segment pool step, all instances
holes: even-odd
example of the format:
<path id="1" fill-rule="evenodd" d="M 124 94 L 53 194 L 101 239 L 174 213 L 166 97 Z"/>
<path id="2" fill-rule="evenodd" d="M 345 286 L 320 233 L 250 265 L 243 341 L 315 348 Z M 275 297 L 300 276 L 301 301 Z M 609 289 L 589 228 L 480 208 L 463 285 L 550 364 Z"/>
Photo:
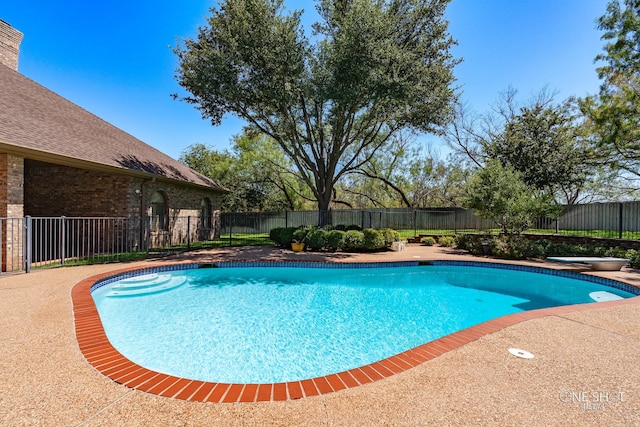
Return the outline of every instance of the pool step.
<path id="1" fill-rule="evenodd" d="M 118 297 L 139 296 L 152 294 L 166 291 L 174 289 L 184 284 L 187 280 L 185 276 L 173 276 L 166 274 L 168 275 L 159 275 L 154 278 L 149 278 L 146 282 L 137 280 L 125 282 L 114 286 L 106 296 L 111 297 Z"/>
<path id="2" fill-rule="evenodd" d="M 137 289 L 141 289 L 152 288 L 169 282 L 173 277 L 169 274 L 148 274 L 150 275 L 145 275 L 121 280 L 110 289 L 117 291 L 129 291 Z"/>

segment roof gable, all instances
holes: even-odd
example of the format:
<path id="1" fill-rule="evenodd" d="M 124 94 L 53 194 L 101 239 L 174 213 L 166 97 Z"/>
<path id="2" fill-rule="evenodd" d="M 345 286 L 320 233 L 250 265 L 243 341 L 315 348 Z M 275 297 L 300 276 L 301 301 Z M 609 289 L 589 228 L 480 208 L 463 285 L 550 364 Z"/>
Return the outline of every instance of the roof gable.
<path id="1" fill-rule="evenodd" d="M 8 150 L 13 149 L 42 156 L 55 157 L 89 165 L 120 169 L 121 171 L 136 174 L 148 174 L 186 183 L 227 191 L 219 184 L 127 133 L 6 66 L 0 66 L 0 146 Z"/>

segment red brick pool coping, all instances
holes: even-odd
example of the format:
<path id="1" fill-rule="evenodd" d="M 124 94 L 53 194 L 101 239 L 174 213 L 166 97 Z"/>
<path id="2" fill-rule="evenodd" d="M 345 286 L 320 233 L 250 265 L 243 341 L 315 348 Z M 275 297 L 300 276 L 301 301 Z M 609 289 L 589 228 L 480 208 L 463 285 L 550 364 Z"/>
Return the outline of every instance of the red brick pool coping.
<path id="1" fill-rule="evenodd" d="M 586 310 L 630 304 L 640 304 L 640 297 L 621 300 L 547 308 L 512 314 L 494 319 L 451 334 L 377 362 L 357 368 L 331 375 L 298 381 L 270 384 L 238 384 L 218 383 L 187 379 L 152 371 L 129 360 L 111 345 L 107 337 L 91 294 L 91 287 L 100 280 L 118 274 L 141 269 L 137 267 L 116 270 L 86 278 L 75 285 L 71 291 L 76 337 L 80 350 L 88 362 L 98 371 L 114 381 L 127 387 L 162 396 L 188 401 L 221 403 L 283 401 L 326 394 L 370 383 L 402 372 L 487 335 L 521 322 L 547 316 L 560 315 Z"/>

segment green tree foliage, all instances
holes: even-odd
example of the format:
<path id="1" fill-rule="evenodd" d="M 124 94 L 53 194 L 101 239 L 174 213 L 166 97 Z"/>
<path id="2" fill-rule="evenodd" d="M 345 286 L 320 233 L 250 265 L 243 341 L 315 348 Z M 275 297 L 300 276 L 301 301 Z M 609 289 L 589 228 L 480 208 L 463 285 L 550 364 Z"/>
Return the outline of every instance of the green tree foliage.
<path id="1" fill-rule="evenodd" d="M 245 129 L 244 133 L 234 138 L 231 151 L 219 152 L 202 144 L 194 144 L 181 153 L 180 161 L 231 190 L 231 193 L 224 196 L 222 202 L 223 210 L 233 212 L 292 210 L 311 207 L 311 195 L 304 185 L 290 172 L 292 165 L 273 141 L 255 132 Z"/>
<path id="2" fill-rule="evenodd" d="M 360 170 L 348 175 L 337 184 L 336 200 L 348 207 L 413 207 L 419 208 L 460 206 L 461 202 L 461 186 L 468 177 L 470 171 L 464 164 L 448 159 L 444 161 L 440 159 L 438 154 L 428 146 L 416 146 L 411 140 L 397 141 L 378 151 L 377 155 Z"/>
<path id="3" fill-rule="evenodd" d="M 480 169 L 469 181 L 466 186 L 466 192 L 465 207 L 472 209 L 482 218 L 494 220 L 504 234 L 517 234 L 531 227 L 537 218 L 556 215 L 560 212 L 553 207 L 551 198 L 527 186 L 523 181 L 520 173 L 516 171 L 509 165 L 505 166 L 497 159 L 488 161 L 485 167 Z"/>
<path id="4" fill-rule="evenodd" d="M 582 109 L 591 119 L 598 137 L 599 149 L 604 160 L 608 161 L 613 168 L 621 168 L 636 177 L 640 176 L 640 0 L 613 0 L 608 4 L 606 12 L 598 21 L 598 26 L 603 32 L 602 39 L 605 43 L 604 52 L 595 58 L 605 63 L 597 69 L 599 76 L 603 81 L 598 95 L 586 98 L 582 103 Z"/>
<path id="5" fill-rule="evenodd" d="M 232 184 L 235 179 L 233 168 L 234 164 L 234 158 L 232 154 L 227 151 L 219 152 L 209 148 L 203 144 L 193 144 L 182 151 L 179 161 L 206 176 L 212 179 L 219 184 L 228 188 Z"/>
<path id="6" fill-rule="evenodd" d="M 454 42 L 447 33 L 448 24 L 443 15 L 449 0 L 322 0 L 316 5 L 322 22 L 315 24 L 312 42 L 307 39 L 300 22 L 301 11 L 285 13 L 282 0 L 223 0 L 211 13 L 206 26 L 200 28 L 196 38 L 186 40 L 174 50 L 180 62 L 176 80 L 191 94 L 182 100 L 194 105 L 217 126 L 227 113 L 234 114 L 277 143 L 295 166 L 298 175 L 311 190 L 320 210 L 325 211 L 331 207 L 336 183 L 345 175 L 362 167 L 399 132 L 408 129 L 424 132 L 435 132 L 450 120 L 455 98 L 453 68 L 457 62 L 448 51 Z"/>
<path id="7" fill-rule="evenodd" d="M 559 203 L 572 204 L 581 200 L 587 190 L 600 191 L 593 185 L 600 176 L 600 166 L 595 162 L 584 119 L 577 108 L 573 99 L 569 99 L 559 104 L 554 103 L 553 96 L 544 88 L 524 105 L 516 103 L 516 91 L 510 88 L 502 94 L 492 113 L 476 117 L 463 108 L 459 108 L 456 120 L 447 133 L 447 141 L 459 158 L 468 159 L 481 168 L 488 160 L 496 159 L 518 171 L 526 184 L 551 196 Z"/>
<path id="8" fill-rule="evenodd" d="M 583 134 L 585 129 L 576 122 L 577 118 L 573 115 L 569 102 L 559 105 L 535 105 L 522 107 L 519 112 L 506 123 L 503 132 L 488 145 L 487 153 L 490 158 L 499 159 L 504 165 L 508 164 L 520 173 L 523 181 L 533 188 L 555 194 L 561 189 L 582 188 L 586 181 L 588 170 L 585 166 L 590 164 L 589 146 Z"/>

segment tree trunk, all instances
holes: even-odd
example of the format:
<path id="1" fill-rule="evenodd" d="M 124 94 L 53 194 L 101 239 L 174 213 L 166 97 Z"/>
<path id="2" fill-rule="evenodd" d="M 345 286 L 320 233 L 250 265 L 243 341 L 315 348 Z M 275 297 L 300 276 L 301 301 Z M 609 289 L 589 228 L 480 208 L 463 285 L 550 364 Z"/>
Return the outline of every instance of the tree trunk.
<path id="1" fill-rule="evenodd" d="M 318 227 L 322 227 L 332 223 L 331 213 L 330 209 L 332 198 L 332 191 L 326 191 L 322 194 L 319 194 L 318 201 L 318 208 L 319 212 L 318 223 Z"/>

